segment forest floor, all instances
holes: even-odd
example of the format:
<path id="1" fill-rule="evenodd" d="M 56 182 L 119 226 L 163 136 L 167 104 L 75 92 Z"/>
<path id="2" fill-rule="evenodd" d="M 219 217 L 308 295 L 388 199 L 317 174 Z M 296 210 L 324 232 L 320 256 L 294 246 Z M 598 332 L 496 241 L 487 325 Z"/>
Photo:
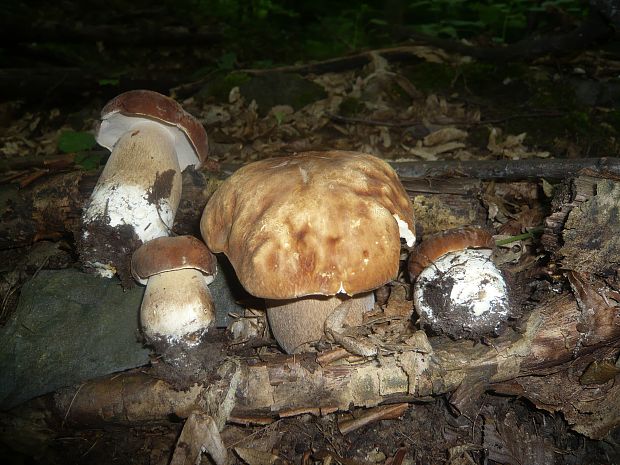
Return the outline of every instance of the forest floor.
<path id="1" fill-rule="evenodd" d="M 338 58 L 319 71 L 303 65 L 269 73 L 264 70 L 222 70 L 185 82 L 181 78 L 169 92 L 203 123 L 209 135 L 212 155 L 222 169 L 261 159 L 312 150 L 340 149 L 367 152 L 388 160 L 406 159 L 415 161 L 522 160 L 618 156 L 620 145 L 620 50 L 614 42 L 605 48 L 527 62 L 487 63 L 429 45 L 410 43 L 401 45 L 399 54 L 381 50 L 365 53 L 358 64 L 341 71 Z M 387 464 L 559 463 L 620 463 L 620 430 L 613 430 L 605 440 L 595 441 L 572 431 L 561 414 L 543 411 L 518 396 L 501 396 L 486 392 L 474 417 L 457 416 L 444 395 L 413 403 L 400 418 L 375 422 L 343 435 L 337 425 L 359 414 L 357 410 L 350 413 L 283 418 L 265 426 L 227 426 L 222 434 L 226 445 L 235 450 L 234 461 L 251 465 L 285 463 Z M 93 133 L 105 100 L 116 92 L 103 86 L 62 105 L 54 98 L 41 102 L 18 98 L 0 103 L 0 159 L 9 169 L 0 175 L 0 184 L 25 189 L 65 170 L 100 170 L 108 155 L 82 134 Z M 83 430 L 60 424 L 51 444 L 36 459 L 41 463 L 106 463 L 167 464 L 183 422 L 172 417 L 166 424 L 135 427 L 114 426 Z M 501 250 L 504 264 L 520 271 L 537 269 L 545 254 L 538 240 L 558 179 L 550 179 L 542 172 L 534 178 L 499 190 L 489 181 L 478 200 L 487 214 L 485 225 L 494 229 L 498 240 L 522 235 Z M 31 247 L 0 251 L 1 295 L 0 324 L 8 321 L 18 302 L 20 287 L 42 267 L 27 260 Z M 46 260 L 43 268 L 76 266 L 75 244 L 67 237 L 59 239 L 65 260 Z M 463 220 L 437 216 L 437 222 L 427 221 L 420 236 L 459 225 Z M 47 167 L 43 160 L 65 153 L 72 156 L 69 166 Z M 33 463 L 19 443 L 11 453 L 13 463 Z M 15 160 L 28 157 L 27 166 L 16 167 Z M 401 285 L 409 286 L 405 277 L 400 278 Z"/>

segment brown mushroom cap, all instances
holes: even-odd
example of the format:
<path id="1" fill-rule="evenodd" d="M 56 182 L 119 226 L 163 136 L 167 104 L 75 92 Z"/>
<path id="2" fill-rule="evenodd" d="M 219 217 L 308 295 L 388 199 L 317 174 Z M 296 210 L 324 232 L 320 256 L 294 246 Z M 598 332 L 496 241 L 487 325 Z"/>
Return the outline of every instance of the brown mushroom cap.
<path id="1" fill-rule="evenodd" d="M 495 245 L 492 235 L 487 231 L 479 227 L 471 226 L 465 226 L 465 227 L 444 231 L 431 235 L 427 237 L 413 249 L 409 257 L 408 266 L 408 270 L 412 283 L 422 271 L 440 257 L 448 253 L 469 248 L 480 248 L 493 249 Z"/>
<path id="2" fill-rule="evenodd" d="M 134 279 L 142 283 L 149 277 L 160 273 L 184 269 L 197 269 L 207 276 L 215 277 L 216 269 L 216 259 L 203 242 L 192 236 L 177 236 L 175 237 L 160 237 L 147 242 L 134 252 L 131 262 L 131 269 Z"/>
<path id="3" fill-rule="evenodd" d="M 109 101 L 101 111 L 102 122 L 97 137 L 97 143 L 111 150 L 122 134 L 132 127 L 127 118 L 141 118 L 163 123 L 168 126 L 175 127 L 183 133 L 184 138 L 177 137 L 176 146 L 183 146 L 187 141 L 198 160 L 201 164 L 207 160 L 209 150 L 207 134 L 203 126 L 196 118 L 185 111 L 178 102 L 171 98 L 153 91 L 145 90 L 133 90 L 121 94 Z M 182 171 L 189 163 L 183 161 L 187 155 L 184 153 L 190 150 L 182 148 L 179 157 Z"/>
<path id="4" fill-rule="evenodd" d="M 245 289 L 255 296 L 273 299 L 287 299 L 309 295 L 333 295 L 342 292 L 352 295 L 377 288 L 395 277 L 399 267 L 400 243 L 399 225 L 395 216 L 410 230 L 413 239 L 414 224 L 412 204 L 396 174 L 387 163 L 371 155 L 356 152 L 330 151 L 302 153 L 296 156 L 263 160 L 249 164 L 237 171 L 222 184 L 209 201 L 201 219 L 201 232 L 210 249 L 227 255 Z"/>

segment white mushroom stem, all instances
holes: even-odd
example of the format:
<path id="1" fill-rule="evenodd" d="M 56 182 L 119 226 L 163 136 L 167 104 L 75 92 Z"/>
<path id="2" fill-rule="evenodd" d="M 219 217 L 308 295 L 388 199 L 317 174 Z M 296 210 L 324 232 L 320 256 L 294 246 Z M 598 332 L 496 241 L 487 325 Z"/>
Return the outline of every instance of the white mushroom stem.
<path id="1" fill-rule="evenodd" d="M 147 286 L 142 303 L 140 315 L 142 330 L 146 337 L 151 340 L 158 340 L 163 339 L 170 345 L 182 343 L 189 347 L 197 345 L 200 341 L 201 337 L 215 321 L 215 310 L 211 294 L 207 286 L 213 279 L 194 269 L 183 269 L 173 271 L 163 272 L 152 276 L 148 279 Z"/>
<path id="2" fill-rule="evenodd" d="M 501 273 L 490 259 L 491 250 L 467 249 L 444 254 L 421 272 L 414 285 L 414 305 L 421 318 L 433 328 L 456 338 L 463 337 L 462 333 L 470 333 L 476 335 L 489 334 L 498 329 L 502 322 L 509 317 L 509 301 L 506 283 Z"/>
<path id="3" fill-rule="evenodd" d="M 83 215 L 83 221 L 85 225 L 97 220 L 103 221 L 111 227 L 130 225 L 143 243 L 158 237 L 167 236 L 174 220 L 181 194 L 181 174 L 174 145 L 174 137 L 165 127 L 158 123 L 146 121 L 133 127 L 118 140 L 91 196 L 90 201 Z"/>
<path id="4" fill-rule="evenodd" d="M 282 300 L 272 300 L 266 299 L 267 313 L 270 327 L 274 337 L 287 353 L 301 352 L 304 344 L 319 340 L 325 333 L 325 322 L 334 309 L 348 299 L 354 300 L 356 305 L 349 305 L 348 315 L 343 320 L 343 324 L 350 326 L 359 326 L 362 322 L 363 314 L 374 307 L 374 294 L 370 292 L 350 297 L 342 294 L 334 296 L 309 296 L 296 299 Z"/>

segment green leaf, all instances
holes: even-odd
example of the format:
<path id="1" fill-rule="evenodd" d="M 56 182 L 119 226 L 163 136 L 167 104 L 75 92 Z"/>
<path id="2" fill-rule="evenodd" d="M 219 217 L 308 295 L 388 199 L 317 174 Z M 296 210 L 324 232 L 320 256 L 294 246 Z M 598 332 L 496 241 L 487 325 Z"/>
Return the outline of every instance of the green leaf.
<path id="1" fill-rule="evenodd" d="M 77 152 L 92 149 L 96 144 L 93 134 L 86 132 L 65 131 L 61 133 L 58 142 L 58 148 L 61 152 L 66 153 Z"/>
<path id="2" fill-rule="evenodd" d="M 97 169 L 100 165 L 103 157 L 99 154 L 91 153 L 78 153 L 75 158 L 75 165 L 79 167 L 84 170 L 92 170 Z"/>

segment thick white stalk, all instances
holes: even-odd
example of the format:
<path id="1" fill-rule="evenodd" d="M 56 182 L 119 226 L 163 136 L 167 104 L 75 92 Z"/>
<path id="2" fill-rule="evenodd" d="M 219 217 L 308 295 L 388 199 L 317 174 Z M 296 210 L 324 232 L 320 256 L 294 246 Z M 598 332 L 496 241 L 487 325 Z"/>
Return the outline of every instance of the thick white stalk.
<path id="1" fill-rule="evenodd" d="M 207 285 L 209 279 L 199 271 L 194 269 L 181 269 L 162 273 L 151 276 L 148 280 L 142 303 L 140 315 L 142 330 L 146 337 L 151 340 L 161 340 L 170 345 L 181 344 L 190 347 L 198 344 L 202 336 L 215 321 L 215 310 L 211 295 Z"/>
<path id="2" fill-rule="evenodd" d="M 181 196 L 181 174 L 174 146 L 174 139 L 170 132 L 160 124 L 152 122 L 143 122 L 124 134 L 116 144 L 91 196 L 82 218 L 84 227 L 83 240 L 89 241 L 88 225 L 94 222 L 113 228 L 127 225 L 132 227 L 138 239 L 144 243 L 154 238 L 169 235 Z M 99 269 L 100 274 L 112 276 L 114 272 L 106 262 L 97 263 L 96 257 L 91 257 L 89 265 Z"/>

